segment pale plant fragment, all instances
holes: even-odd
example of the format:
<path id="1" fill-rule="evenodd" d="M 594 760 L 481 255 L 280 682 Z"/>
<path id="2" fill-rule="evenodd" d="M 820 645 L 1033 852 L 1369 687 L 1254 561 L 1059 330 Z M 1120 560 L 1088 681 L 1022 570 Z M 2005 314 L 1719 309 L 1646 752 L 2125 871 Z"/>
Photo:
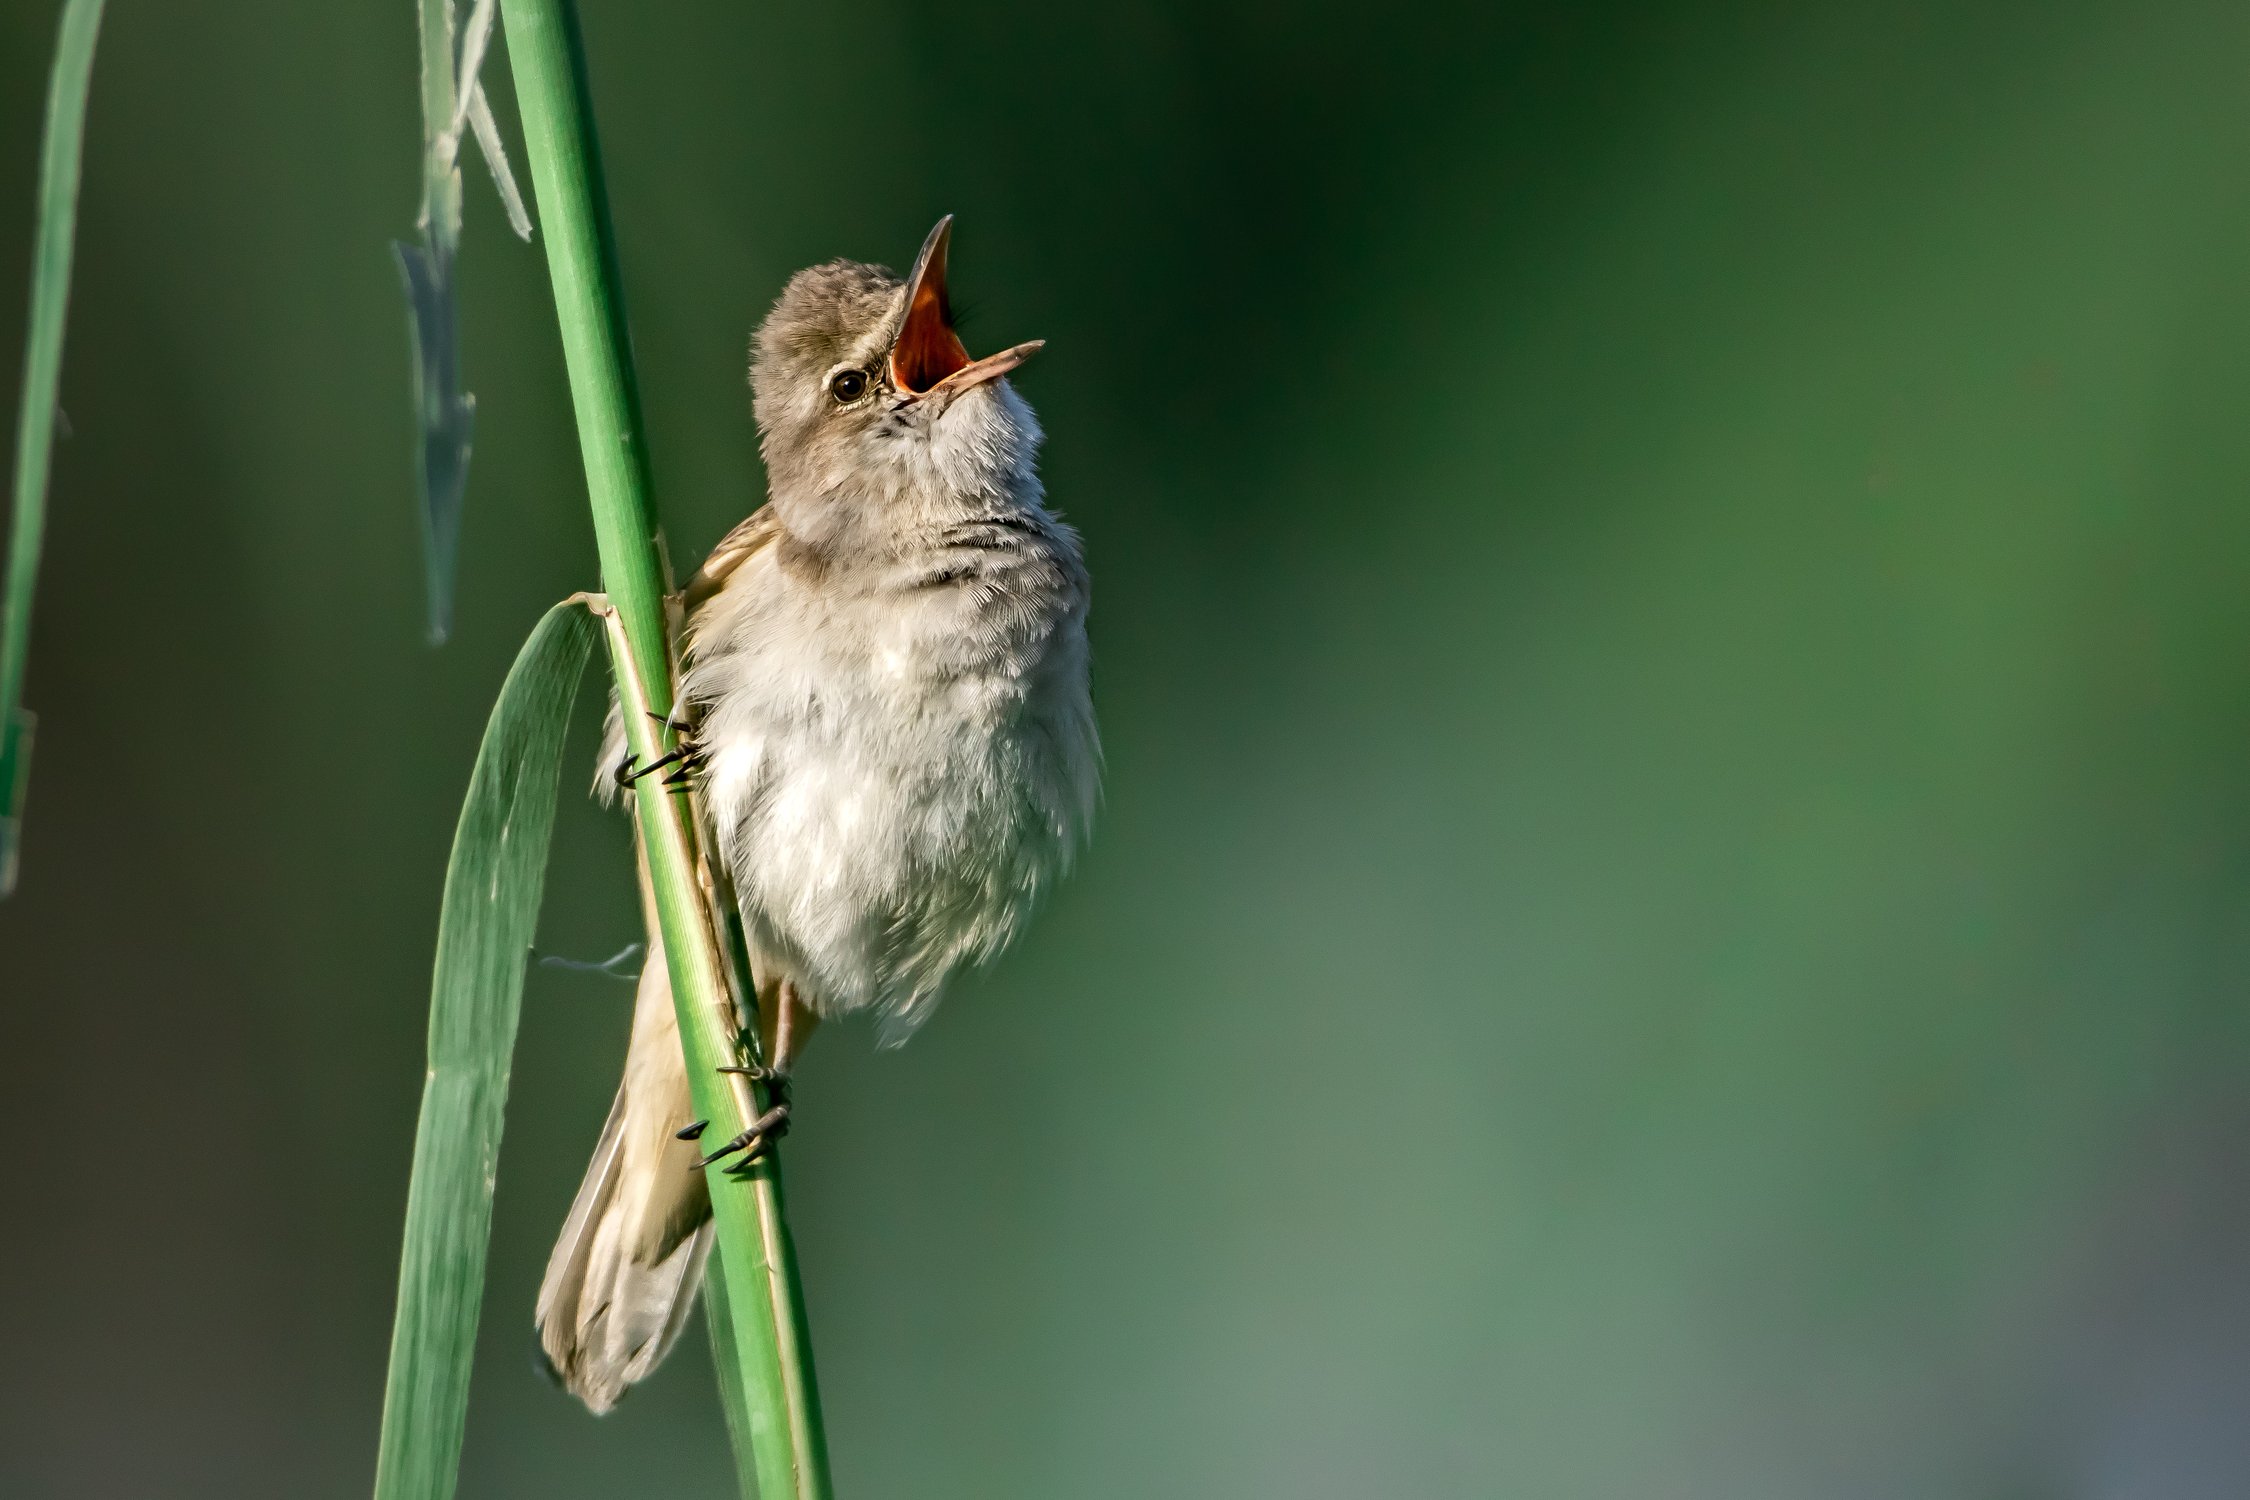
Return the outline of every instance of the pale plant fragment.
<path id="1" fill-rule="evenodd" d="M 532 235 L 532 226 L 523 196 L 514 176 L 480 74 L 489 45 L 497 12 L 496 0 L 477 0 L 464 33 L 454 116 L 446 131 L 445 152 L 449 162 L 457 158 L 460 136 L 465 125 L 472 132 L 513 231 L 527 243 Z"/>
<path id="2" fill-rule="evenodd" d="M 477 0 L 465 32 L 457 33 L 455 0 L 419 0 L 424 157 L 423 194 L 417 218 L 419 244 L 395 243 L 410 315 L 418 450 L 417 473 L 430 639 L 441 643 L 450 632 L 462 511 L 473 439 L 475 403 L 462 378 L 454 265 L 462 233 L 462 191 L 458 157 L 463 126 L 474 134 L 514 231 L 528 239 L 532 227 L 478 77 L 493 34 L 495 0 Z"/>

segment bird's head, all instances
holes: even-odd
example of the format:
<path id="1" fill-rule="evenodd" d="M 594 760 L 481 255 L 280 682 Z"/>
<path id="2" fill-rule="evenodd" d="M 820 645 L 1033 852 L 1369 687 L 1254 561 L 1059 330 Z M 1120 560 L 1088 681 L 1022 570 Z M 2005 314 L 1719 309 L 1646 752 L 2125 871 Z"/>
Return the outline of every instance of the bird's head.
<path id="1" fill-rule="evenodd" d="M 972 360 L 955 330 L 948 298 L 947 267 L 952 221 L 950 215 L 934 226 L 904 281 L 883 267 L 839 260 L 801 271 L 791 279 L 755 337 L 751 374 L 754 407 L 775 499 L 783 504 L 850 503 L 913 494 L 961 495 L 1018 490 L 1028 479 L 1040 433 L 1030 409 L 1003 378 L 1042 347 L 1037 340 Z"/>

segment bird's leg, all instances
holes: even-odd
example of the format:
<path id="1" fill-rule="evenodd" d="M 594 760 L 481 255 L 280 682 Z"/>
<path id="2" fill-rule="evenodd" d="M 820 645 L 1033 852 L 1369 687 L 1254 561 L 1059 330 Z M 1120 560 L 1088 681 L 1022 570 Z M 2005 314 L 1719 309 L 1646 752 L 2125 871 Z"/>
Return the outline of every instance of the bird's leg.
<path id="1" fill-rule="evenodd" d="M 759 1026 L 763 1053 L 770 1061 L 768 1065 L 724 1065 L 717 1071 L 744 1076 L 785 1094 L 795 1065 L 819 1022 L 819 1015 L 802 999 L 793 981 L 783 980 L 759 1004 Z"/>
<path id="2" fill-rule="evenodd" d="M 745 1131 L 698 1162 L 699 1168 L 736 1151 L 748 1151 L 745 1161 L 754 1159 L 764 1144 L 786 1134 L 791 1116 L 790 1085 L 793 1068 L 820 1018 L 800 997 L 793 982 L 784 980 L 776 987 L 772 1001 L 760 1007 L 765 1056 L 772 1060 L 768 1065 L 742 1064 L 722 1065 L 717 1072 L 742 1076 L 765 1086 L 771 1105 Z"/>
<path id="3" fill-rule="evenodd" d="M 742 1076 L 755 1083 L 765 1084 L 772 1095 L 785 1097 L 790 1084 L 789 1074 L 777 1068 L 752 1064 L 737 1065 L 722 1065 L 715 1069 L 718 1073 Z"/>
<path id="4" fill-rule="evenodd" d="M 776 987 L 771 1001 L 760 1007 L 761 1038 L 764 1054 L 771 1062 L 763 1071 L 763 1080 L 782 1102 L 786 1103 L 789 1083 L 797 1062 L 819 1023 L 820 1017 L 802 997 L 793 981 L 783 980 Z"/>

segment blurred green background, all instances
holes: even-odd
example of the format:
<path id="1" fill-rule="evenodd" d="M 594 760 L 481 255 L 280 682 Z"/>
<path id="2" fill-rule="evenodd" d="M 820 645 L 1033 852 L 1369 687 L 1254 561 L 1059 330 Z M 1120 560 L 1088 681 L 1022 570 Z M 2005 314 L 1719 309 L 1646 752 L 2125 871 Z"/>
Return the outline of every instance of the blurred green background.
<path id="1" fill-rule="evenodd" d="M 2250 1017 L 2250 10 L 2212 2 L 1327 6 L 588 4 L 586 20 L 663 507 L 686 561 L 761 494 L 742 373 L 746 334 L 792 268 L 840 254 L 903 263 L 940 211 L 959 214 L 954 270 L 973 348 L 1049 338 L 1019 384 L 1047 423 L 1051 494 L 1089 538 L 1109 802 L 1090 857 L 1022 944 L 902 1053 L 842 1029 L 812 1051 L 788 1162 L 841 1494 L 851 1497 L 2236 1497 L 2250 1492 Z M 370 1478 L 442 863 L 486 707 L 538 611 L 596 576 L 542 255 L 511 237 L 470 165 L 463 351 L 480 410 L 454 643 L 422 646 L 403 308 L 387 242 L 410 231 L 418 185 L 412 5 L 116 1 L 97 62 L 59 465 L 29 699 L 42 716 L 21 895 L 0 909 L 0 1122 L 12 1144 L 0 1228 L 0 1492 L 13 1497 L 351 1496 Z M 727 1495 L 730 1472 L 701 1334 L 612 1418 L 596 1423 L 532 1373 L 531 1294 L 616 1079 L 630 990 L 547 968 L 530 981 L 465 1466 L 464 1496 Z M 20 348 L 32 175 L 54 0 L 0 5 L 0 351 Z M 624 834 L 572 780 L 541 944 L 598 959 L 636 935 Z"/>

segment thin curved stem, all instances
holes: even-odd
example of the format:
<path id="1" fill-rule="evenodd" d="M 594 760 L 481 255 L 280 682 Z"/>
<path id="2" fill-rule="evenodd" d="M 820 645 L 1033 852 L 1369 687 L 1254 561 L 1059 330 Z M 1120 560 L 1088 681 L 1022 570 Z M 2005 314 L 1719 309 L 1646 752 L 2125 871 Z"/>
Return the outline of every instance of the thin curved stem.
<path id="1" fill-rule="evenodd" d="M 569 375 L 608 605 L 607 633 L 629 749 L 645 765 L 678 748 L 670 721 L 677 672 L 666 602 L 667 584 L 580 33 L 571 0 L 503 0 L 502 11 Z M 724 1160 L 708 1168 L 727 1310 L 746 1409 L 737 1415 L 750 1436 L 763 1500 L 830 1500 L 830 1478 L 805 1318 L 784 1211 L 778 1158 L 770 1145 L 746 1168 Z M 715 920 L 691 798 L 651 776 L 636 782 L 637 826 L 648 863 L 693 1097 L 714 1141 L 735 1137 L 771 1105 L 762 1084 L 718 1068 L 757 1059 L 756 1026 L 742 1023 L 750 998 L 746 975 L 731 974 L 723 926 Z"/>

